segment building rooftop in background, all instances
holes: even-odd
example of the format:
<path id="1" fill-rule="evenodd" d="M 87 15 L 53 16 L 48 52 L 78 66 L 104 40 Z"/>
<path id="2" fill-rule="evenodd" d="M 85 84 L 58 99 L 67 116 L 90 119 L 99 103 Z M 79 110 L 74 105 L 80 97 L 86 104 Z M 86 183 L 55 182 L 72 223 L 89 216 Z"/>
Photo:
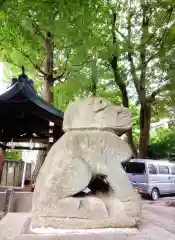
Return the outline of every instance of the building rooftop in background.
<path id="1" fill-rule="evenodd" d="M 0 126 L 0 142 L 6 142 L 6 143 L 11 141 L 16 142 L 25 142 L 42 143 L 46 144 L 49 143 L 49 139 L 52 138 L 54 143 L 62 134 L 62 125 L 64 113 L 62 111 L 55 108 L 49 104 L 37 94 L 34 88 L 33 83 L 24 73 L 17 78 L 12 80 L 12 84 L 4 93 L 0 95 L 0 107 L 1 111 Z M 54 123 L 50 127 L 50 122 Z"/>

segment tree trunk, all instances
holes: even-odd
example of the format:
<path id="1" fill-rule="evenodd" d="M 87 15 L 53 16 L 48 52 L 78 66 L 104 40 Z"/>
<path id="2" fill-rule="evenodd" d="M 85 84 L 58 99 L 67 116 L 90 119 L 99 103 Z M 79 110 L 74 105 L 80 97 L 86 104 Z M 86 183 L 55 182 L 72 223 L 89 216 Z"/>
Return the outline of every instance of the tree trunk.
<path id="1" fill-rule="evenodd" d="M 122 96 L 122 100 L 123 106 L 129 108 L 129 100 L 126 86 L 124 82 L 121 78 L 119 74 L 118 75 L 117 62 L 117 57 L 115 56 L 113 56 L 113 58 L 111 62 L 111 64 L 114 76 L 115 81 L 120 90 Z M 126 133 L 128 140 L 128 144 L 129 144 L 131 148 L 133 153 L 133 157 L 136 158 L 138 157 L 137 149 L 136 149 L 133 138 L 132 128 Z"/>
<path id="2" fill-rule="evenodd" d="M 130 145 L 133 155 L 134 158 L 138 158 L 138 153 L 136 147 L 134 143 L 133 136 L 132 127 L 127 133 L 128 144 Z"/>
<path id="3" fill-rule="evenodd" d="M 150 105 L 145 103 L 146 104 L 141 104 L 140 113 L 140 133 L 139 150 L 139 158 L 143 159 L 147 157 L 148 148 L 149 138 L 150 127 L 151 117 L 151 107 Z"/>
<path id="4" fill-rule="evenodd" d="M 47 103 L 52 104 L 53 100 L 53 93 L 52 89 L 54 81 L 53 76 L 53 37 L 51 33 L 49 32 L 47 32 L 45 40 L 45 48 L 47 56 L 46 55 L 44 71 L 46 74 L 44 80 L 44 97 L 47 102 Z"/>
<path id="5" fill-rule="evenodd" d="M 54 49 L 53 44 L 53 37 L 51 33 L 49 32 L 46 33 L 45 42 L 46 57 L 45 62 L 44 71 L 46 74 L 44 78 L 44 98 L 48 104 L 52 104 L 53 102 L 53 93 L 52 89 L 54 81 L 53 72 L 53 53 Z M 42 165 L 43 165 L 45 158 L 47 154 L 47 150 L 41 151 L 40 150 L 37 156 L 36 163 L 36 165 L 34 171 L 32 175 L 32 181 L 33 185 L 35 183 L 40 170 Z M 44 147 L 46 146 L 41 144 L 41 145 L 39 146 Z M 49 148 L 49 144 L 48 142 L 48 146 Z"/>
<path id="6" fill-rule="evenodd" d="M 52 83 L 48 81 L 47 76 L 46 76 L 44 80 L 44 97 L 45 101 L 49 104 L 52 104 L 53 100 L 53 94 L 52 90 L 53 84 Z"/>
<path id="7" fill-rule="evenodd" d="M 110 62 L 114 76 L 115 81 L 117 86 L 119 87 L 122 97 L 123 106 L 129 108 L 129 100 L 126 85 L 124 81 L 122 80 L 120 75 L 118 72 L 118 57 L 114 54 L 111 61 Z M 117 14 L 115 9 L 113 7 L 112 11 L 111 26 L 112 27 L 111 29 L 113 44 L 115 44 L 117 43 L 116 30 L 116 26 Z M 135 146 L 133 138 L 132 129 L 130 129 L 127 133 L 128 143 L 130 146 L 133 153 L 133 157 L 136 158 L 137 158 L 138 154 L 137 155 L 137 150 Z"/>
<path id="8" fill-rule="evenodd" d="M 92 95 L 95 96 L 97 95 L 97 60 L 95 59 L 93 59 L 91 63 L 91 78 L 92 82 L 91 89 Z"/>

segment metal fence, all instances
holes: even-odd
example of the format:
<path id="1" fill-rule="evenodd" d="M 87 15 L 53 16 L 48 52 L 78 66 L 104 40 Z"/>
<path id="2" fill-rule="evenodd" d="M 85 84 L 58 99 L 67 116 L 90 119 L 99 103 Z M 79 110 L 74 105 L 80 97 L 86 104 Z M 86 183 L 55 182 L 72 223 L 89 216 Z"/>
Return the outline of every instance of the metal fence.
<path id="1" fill-rule="evenodd" d="M 5 160 L 3 164 L 3 168 L 1 180 L 0 184 L 4 186 L 21 186 L 23 172 L 24 166 L 24 162 L 22 161 L 9 160 Z M 31 179 L 31 163 L 27 163 L 26 168 L 26 172 L 25 179 Z"/>

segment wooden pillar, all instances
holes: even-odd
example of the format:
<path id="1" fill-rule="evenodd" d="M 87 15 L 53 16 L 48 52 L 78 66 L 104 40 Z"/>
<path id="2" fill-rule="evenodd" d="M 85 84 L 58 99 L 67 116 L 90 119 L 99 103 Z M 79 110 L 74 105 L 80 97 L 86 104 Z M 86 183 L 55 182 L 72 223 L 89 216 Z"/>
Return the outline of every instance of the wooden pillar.
<path id="1" fill-rule="evenodd" d="M 6 194 L 4 206 L 4 217 L 9 211 L 9 207 L 13 208 L 12 207 L 11 205 L 10 207 L 10 196 L 13 194 L 15 194 L 15 191 L 12 189 L 7 189 Z"/>
<path id="2" fill-rule="evenodd" d="M 4 157 L 4 149 L 2 148 L 0 148 L 0 182 L 1 184 L 2 173 L 3 169 Z"/>

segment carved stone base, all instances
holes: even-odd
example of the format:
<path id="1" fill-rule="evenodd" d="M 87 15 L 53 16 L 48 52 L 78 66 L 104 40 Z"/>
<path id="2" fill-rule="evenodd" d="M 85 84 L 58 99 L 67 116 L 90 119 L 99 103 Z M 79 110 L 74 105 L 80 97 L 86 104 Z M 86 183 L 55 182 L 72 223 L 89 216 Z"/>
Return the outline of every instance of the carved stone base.
<path id="1" fill-rule="evenodd" d="M 109 240 L 107 239 L 114 240 L 135 240 L 136 234 L 136 230 L 134 229 L 125 229 L 125 231 L 124 231 L 121 229 L 114 229 L 110 228 L 112 229 L 95 230 L 86 230 L 88 231 L 82 230 L 82 232 L 64 232 L 56 234 L 40 234 L 36 235 L 28 234 L 24 234 L 15 239 L 16 240 L 83 240 Z"/>
<path id="2" fill-rule="evenodd" d="M 98 228 L 119 227 L 117 228 L 124 227 L 136 227 L 138 224 L 138 218 L 125 214 L 124 204 L 118 200 L 114 198 L 110 197 L 106 197 L 100 198 L 92 196 L 87 197 L 75 197 L 77 198 L 70 197 L 59 200 L 57 205 L 56 203 L 57 208 L 55 212 L 55 208 L 50 207 L 49 211 L 49 215 L 43 211 L 37 212 L 37 211 L 32 213 L 31 227 L 32 229 L 41 228 L 45 228 L 49 227 L 53 228 L 57 228 L 58 225 L 60 229 L 89 229 L 94 228 L 94 229 Z M 131 206 L 131 201 L 129 201 Z M 127 206 L 127 202 L 125 205 Z"/>
<path id="3" fill-rule="evenodd" d="M 93 229 L 51 229 L 53 228 L 47 229 L 38 229 L 37 233 L 32 233 L 29 228 L 30 224 L 31 216 L 30 218 L 30 213 L 9 213 L 0 223 L 0 239 L 6 240 L 10 239 L 17 240 L 49 240 L 69 240 L 67 239 L 74 240 L 82 240 L 80 239 L 89 240 L 102 240 L 106 239 L 115 240 L 119 239 L 120 240 L 135 239 L 136 234 L 138 234 L 138 230 L 135 228 L 127 228 L 123 229 L 119 228 L 115 228 Z M 74 220 L 72 219 L 69 221 L 74 222 Z"/>
<path id="4" fill-rule="evenodd" d="M 126 226 L 132 227 L 137 225 L 135 221 L 136 220 L 126 218 L 125 220 L 122 215 L 122 218 L 121 219 L 119 216 L 119 220 L 113 219 L 103 219 L 98 221 L 86 219 L 81 219 L 75 218 L 77 219 L 71 218 L 56 218 L 50 217 L 52 218 L 46 217 L 40 217 L 39 220 L 40 225 L 38 225 L 38 228 L 42 228 L 42 224 L 43 222 L 45 226 L 51 226 L 54 228 L 58 226 L 61 228 L 59 229 L 77 229 L 77 225 L 79 229 L 87 229 L 110 228 L 108 227 L 114 228 L 117 224 L 117 228 L 127 228 L 124 226 L 128 225 Z M 35 227 L 37 224 L 36 222 Z"/>
<path id="5" fill-rule="evenodd" d="M 31 213 L 8 213 L 0 222 L 0 240 L 83 240 L 109 240 L 107 239 L 114 240 L 166 240 L 164 239 L 170 240 L 174 240 L 174 228 L 170 224 L 170 220 L 166 225 L 164 219 L 162 219 L 163 224 L 155 219 L 151 222 L 146 220 L 148 213 L 145 215 L 143 214 L 144 219 L 141 220 L 140 224 L 138 229 L 134 228 L 116 228 L 94 229 L 58 229 L 54 231 L 51 229 L 42 229 L 43 233 L 31 233 L 29 230 L 29 226 L 31 217 Z M 153 224 L 154 221 L 157 224 Z M 168 232 L 167 227 L 169 230 Z"/>

